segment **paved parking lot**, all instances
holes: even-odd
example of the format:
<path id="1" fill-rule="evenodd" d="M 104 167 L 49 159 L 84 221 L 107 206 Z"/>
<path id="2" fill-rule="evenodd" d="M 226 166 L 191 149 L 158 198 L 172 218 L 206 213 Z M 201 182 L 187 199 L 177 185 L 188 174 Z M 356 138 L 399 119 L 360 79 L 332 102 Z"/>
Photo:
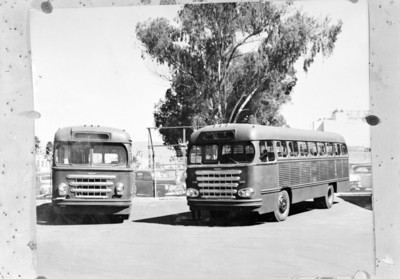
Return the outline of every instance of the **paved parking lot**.
<path id="1" fill-rule="evenodd" d="M 339 276 L 351 276 L 358 270 L 364 270 L 371 274 L 374 272 L 374 256 L 372 211 L 365 199 L 336 197 L 334 206 L 328 210 L 316 209 L 311 202 L 304 202 L 294 206 L 290 216 L 286 221 L 278 223 L 262 218 L 255 222 L 240 219 L 233 222 L 193 221 L 184 198 L 168 199 L 135 198 L 131 219 L 121 224 L 99 223 L 70 224 L 58 225 L 49 222 L 45 214 L 50 205 L 38 203 L 38 220 L 37 231 L 38 253 L 38 274 L 49 279 L 74 278 L 247 278 L 277 278 Z"/>

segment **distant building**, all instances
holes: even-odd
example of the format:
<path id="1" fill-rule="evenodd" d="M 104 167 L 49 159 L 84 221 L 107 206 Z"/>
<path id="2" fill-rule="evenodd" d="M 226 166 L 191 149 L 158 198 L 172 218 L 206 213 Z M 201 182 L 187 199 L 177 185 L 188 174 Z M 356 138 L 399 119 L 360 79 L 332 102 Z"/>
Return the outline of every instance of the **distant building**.
<path id="1" fill-rule="evenodd" d="M 317 126 L 316 130 L 320 131 L 335 132 L 341 134 L 345 139 L 349 147 L 359 147 L 370 148 L 370 129 L 369 125 L 365 122 L 365 117 L 368 113 L 368 111 L 351 111 L 335 110 L 332 114 L 332 118 L 321 119 L 317 121 Z"/>
<path id="2" fill-rule="evenodd" d="M 371 163 L 370 144 L 370 128 L 365 120 L 365 116 L 368 115 L 368 111 L 355 111 L 335 110 L 330 118 L 320 119 L 315 123 L 316 130 L 321 131 L 340 133 L 345 139 L 349 149 L 350 163 Z"/>
<path id="3" fill-rule="evenodd" d="M 49 161 L 48 156 L 42 151 L 38 151 L 35 155 L 36 165 L 36 169 L 37 173 L 50 173 L 51 171 L 51 161 Z"/>

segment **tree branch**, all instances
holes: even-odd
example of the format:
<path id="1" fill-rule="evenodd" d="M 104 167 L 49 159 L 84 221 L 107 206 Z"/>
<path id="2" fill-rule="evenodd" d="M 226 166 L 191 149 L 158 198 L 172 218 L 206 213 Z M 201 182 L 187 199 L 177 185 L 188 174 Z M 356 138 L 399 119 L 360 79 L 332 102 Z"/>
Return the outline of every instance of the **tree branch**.
<path id="1" fill-rule="evenodd" d="M 239 116 L 243 109 L 252 97 L 253 97 L 257 90 L 257 88 L 253 90 L 247 97 L 240 107 L 234 118 L 233 124 L 234 123 L 236 123 Z"/>
<path id="2" fill-rule="evenodd" d="M 246 43 L 247 40 L 252 37 L 260 34 L 261 33 L 261 29 L 260 31 L 254 32 L 250 34 L 240 42 L 234 46 L 226 63 L 226 66 L 223 68 L 227 69 L 232 60 L 237 49 L 245 43 Z"/>

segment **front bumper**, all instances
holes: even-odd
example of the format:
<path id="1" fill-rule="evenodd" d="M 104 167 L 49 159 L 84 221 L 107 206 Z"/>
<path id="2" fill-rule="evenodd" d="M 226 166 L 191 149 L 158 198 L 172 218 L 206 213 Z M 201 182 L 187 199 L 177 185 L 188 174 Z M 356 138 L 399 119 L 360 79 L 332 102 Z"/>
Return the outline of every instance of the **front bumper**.
<path id="1" fill-rule="evenodd" d="M 54 212 L 57 214 L 101 214 L 124 215 L 130 215 L 132 201 L 129 199 L 112 199 L 108 200 L 98 199 L 89 200 L 81 199 L 59 199 L 53 199 L 52 201 Z"/>
<path id="2" fill-rule="evenodd" d="M 206 199 L 192 198 L 188 198 L 187 203 L 191 209 L 212 210 L 251 210 L 259 208 L 262 206 L 262 199 Z"/>

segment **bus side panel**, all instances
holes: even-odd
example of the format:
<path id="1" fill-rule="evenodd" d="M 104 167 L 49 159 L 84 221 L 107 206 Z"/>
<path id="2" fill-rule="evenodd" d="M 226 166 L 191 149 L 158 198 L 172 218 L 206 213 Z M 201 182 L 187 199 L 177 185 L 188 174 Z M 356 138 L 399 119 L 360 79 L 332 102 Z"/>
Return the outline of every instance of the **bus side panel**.
<path id="1" fill-rule="evenodd" d="M 278 179 L 278 165 L 275 163 L 271 164 L 262 164 L 249 167 L 248 172 L 248 187 L 252 187 L 255 191 L 256 195 L 254 196 L 257 198 L 262 197 L 262 206 L 255 210 L 261 214 L 272 212 L 274 209 L 274 205 L 278 197 L 279 190 Z"/>
<path id="2" fill-rule="evenodd" d="M 275 204 L 278 198 L 279 192 L 280 191 L 266 194 L 262 194 L 262 206 L 256 210 L 259 214 L 263 214 L 273 212 L 275 207 Z"/>
<path id="3" fill-rule="evenodd" d="M 246 176 L 248 180 L 247 187 L 251 187 L 255 189 L 258 197 L 261 190 L 279 189 L 278 182 L 278 164 L 259 164 L 261 165 L 256 165 L 248 168 L 248 172 L 247 176 Z"/>
<path id="4" fill-rule="evenodd" d="M 292 193 L 292 199 L 291 203 L 296 203 L 301 202 L 308 199 L 315 198 L 323 196 L 327 193 L 328 188 L 328 184 L 319 184 L 319 185 L 303 187 L 299 188 L 293 188 L 291 189 Z"/>
<path id="5" fill-rule="evenodd" d="M 349 182 L 347 181 L 340 181 L 342 182 L 337 182 L 337 193 L 349 192 Z"/>

